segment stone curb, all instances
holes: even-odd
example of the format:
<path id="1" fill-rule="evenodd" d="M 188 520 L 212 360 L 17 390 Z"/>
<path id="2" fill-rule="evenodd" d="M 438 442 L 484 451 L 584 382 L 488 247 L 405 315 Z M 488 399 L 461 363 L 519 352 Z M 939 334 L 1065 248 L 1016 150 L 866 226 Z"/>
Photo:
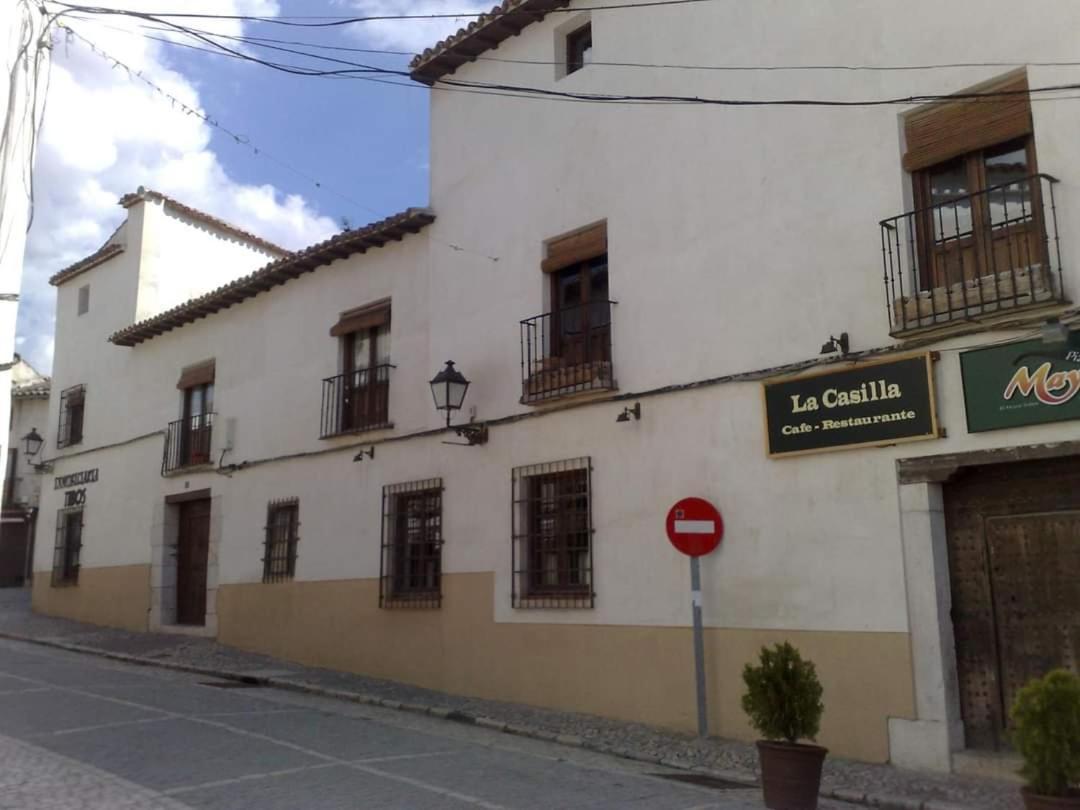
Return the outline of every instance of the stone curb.
<path id="1" fill-rule="evenodd" d="M 516 725 L 456 709 L 410 703 L 298 681 L 292 681 L 275 677 L 259 677 L 221 669 L 191 665 L 110 651 L 49 638 L 41 638 L 0 631 L 0 638 L 29 643 L 118 661 L 134 665 L 158 668 L 259 685 L 282 690 L 325 697 L 473 725 L 502 733 L 550 742 L 628 760 L 697 773 L 751 787 L 759 787 L 759 782 L 751 772 L 741 771 L 715 770 L 662 756 L 653 756 L 596 742 L 574 735 L 562 734 Z M 900 796 L 876 794 L 841 788 L 821 790 L 821 797 L 882 810 L 980 810 L 971 806 L 936 800 L 924 800 Z"/>

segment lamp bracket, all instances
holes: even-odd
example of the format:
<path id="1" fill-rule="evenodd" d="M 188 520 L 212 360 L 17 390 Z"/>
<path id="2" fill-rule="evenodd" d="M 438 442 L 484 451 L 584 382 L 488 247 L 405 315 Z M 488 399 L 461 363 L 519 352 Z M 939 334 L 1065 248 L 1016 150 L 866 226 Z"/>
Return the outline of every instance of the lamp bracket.
<path id="1" fill-rule="evenodd" d="M 354 462 L 362 461 L 366 455 L 369 459 L 374 459 L 375 451 L 374 445 L 370 447 L 365 449 L 363 448 L 354 456 L 353 461 Z"/>
<path id="2" fill-rule="evenodd" d="M 466 440 L 466 443 L 452 442 L 443 442 L 449 444 L 455 444 L 461 446 L 474 446 L 486 444 L 488 440 L 488 429 L 486 425 L 469 423 L 465 425 L 458 426 L 454 426 L 453 429 L 456 435 Z"/>

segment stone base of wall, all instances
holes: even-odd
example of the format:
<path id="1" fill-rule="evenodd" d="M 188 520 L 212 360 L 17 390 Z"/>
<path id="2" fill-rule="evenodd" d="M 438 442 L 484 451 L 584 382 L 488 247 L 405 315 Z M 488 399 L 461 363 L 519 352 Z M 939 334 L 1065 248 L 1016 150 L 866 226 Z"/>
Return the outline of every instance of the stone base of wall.
<path id="1" fill-rule="evenodd" d="M 150 594 L 150 565 L 124 566 L 80 569 L 77 585 L 52 588 L 50 583 L 51 571 L 35 571 L 33 580 L 32 605 L 35 612 L 100 625 L 136 631 L 147 631 Z"/>
<path id="2" fill-rule="evenodd" d="M 309 665 L 360 673 L 458 694 L 588 713 L 693 732 L 696 727 L 691 637 L 689 628 L 516 623 L 495 623 L 493 614 L 494 578 L 489 572 L 443 576 L 443 608 L 434 610 L 378 609 L 378 580 L 361 580 L 223 585 L 218 592 L 219 638 L 223 643 Z M 711 734 L 748 740 L 755 738 L 739 705 L 743 689 L 741 670 L 762 645 L 788 639 L 816 663 L 824 688 L 825 714 L 819 741 L 837 755 L 878 762 L 889 760 L 888 718 L 914 718 L 914 700 L 910 641 L 907 633 L 773 631 L 741 629 L 706 629 L 706 646 Z"/>

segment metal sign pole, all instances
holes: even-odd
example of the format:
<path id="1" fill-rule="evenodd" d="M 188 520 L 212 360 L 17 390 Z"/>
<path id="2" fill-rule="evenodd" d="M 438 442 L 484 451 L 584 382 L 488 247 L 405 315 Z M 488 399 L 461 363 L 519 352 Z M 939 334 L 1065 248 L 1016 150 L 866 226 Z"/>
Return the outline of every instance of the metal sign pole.
<path id="1" fill-rule="evenodd" d="M 706 686 L 703 632 L 702 621 L 700 564 L 699 557 L 691 556 L 690 561 L 692 609 L 693 625 L 693 639 L 695 666 L 698 737 L 705 738 L 708 734 L 708 726 L 706 700 Z"/>

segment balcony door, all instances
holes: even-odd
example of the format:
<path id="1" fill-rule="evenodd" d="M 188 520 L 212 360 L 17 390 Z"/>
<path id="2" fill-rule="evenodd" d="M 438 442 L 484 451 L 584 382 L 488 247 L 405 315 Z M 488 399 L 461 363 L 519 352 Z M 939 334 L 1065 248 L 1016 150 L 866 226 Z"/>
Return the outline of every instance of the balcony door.
<path id="1" fill-rule="evenodd" d="M 607 256 L 603 255 L 565 268 L 552 274 L 552 356 L 561 358 L 565 366 L 610 361 L 610 310 Z"/>
<path id="2" fill-rule="evenodd" d="M 344 367 L 345 377 L 343 387 L 342 430 L 354 430 L 388 422 L 388 406 L 390 347 L 390 323 L 380 325 L 351 332 L 344 336 Z"/>
<path id="3" fill-rule="evenodd" d="M 184 408 L 181 438 L 182 461 L 188 465 L 204 464 L 210 462 L 210 448 L 213 406 L 214 383 L 210 382 L 196 385 L 184 389 Z"/>
<path id="4" fill-rule="evenodd" d="M 1033 270 L 1045 264 L 1042 232 L 1040 186 L 1033 176 L 1037 171 L 1032 137 L 1024 137 L 963 155 L 920 171 L 915 179 L 918 208 L 922 211 L 917 223 L 921 260 L 920 283 L 923 289 L 940 288 L 1019 270 Z"/>

